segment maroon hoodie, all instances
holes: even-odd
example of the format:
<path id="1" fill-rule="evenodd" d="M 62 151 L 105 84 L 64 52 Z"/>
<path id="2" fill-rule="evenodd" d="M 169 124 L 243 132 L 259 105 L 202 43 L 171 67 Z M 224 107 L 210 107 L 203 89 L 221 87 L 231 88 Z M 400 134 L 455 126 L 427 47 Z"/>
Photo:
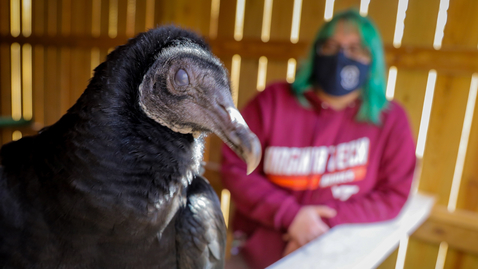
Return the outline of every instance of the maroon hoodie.
<path id="1" fill-rule="evenodd" d="M 361 223 L 381 221 L 395 218 L 408 198 L 415 167 L 415 145 L 405 111 L 396 103 L 392 101 L 381 116 L 381 126 L 356 121 L 356 115 L 361 103 L 358 99 L 340 112 L 329 107 L 311 91 L 304 93 L 312 108 L 303 108 L 293 94 L 288 83 L 276 83 L 268 87 L 254 98 L 242 111 L 243 116 L 252 131 L 259 137 L 263 150 L 263 159 L 257 169 L 247 177 L 245 163 L 227 147 L 223 147 L 222 173 L 224 186 L 230 190 L 236 209 L 233 221 L 233 231 L 241 231 L 247 235 L 247 240 L 240 252 L 252 268 L 263 268 L 280 259 L 286 243 L 282 238 L 302 205 L 326 205 L 337 210 L 337 215 L 331 219 L 322 218 L 330 227 L 345 223 Z"/>

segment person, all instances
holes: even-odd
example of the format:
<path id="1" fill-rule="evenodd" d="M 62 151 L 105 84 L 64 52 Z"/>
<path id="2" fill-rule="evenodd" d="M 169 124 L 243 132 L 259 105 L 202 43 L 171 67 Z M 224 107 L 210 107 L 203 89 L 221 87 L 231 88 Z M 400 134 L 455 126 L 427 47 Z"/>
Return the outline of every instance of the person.
<path id="1" fill-rule="evenodd" d="M 343 223 L 364 223 L 382 221 L 396 217 L 407 199 L 411 186 L 416 162 L 414 142 L 405 110 L 396 101 L 387 101 L 385 94 L 385 68 L 383 46 L 378 30 L 371 21 L 354 10 L 348 10 L 336 15 L 319 30 L 308 57 L 298 70 L 294 84 L 280 82 L 270 85 L 250 101 L 242 111 L 243 116 L 252 131 L 259 137 L 263 150 L 263 158 L 258 168 L 251 175 L 246 175 L 246 165 L 227 147 L 223 148 L 221 170 L 224 187 L 229 189 L 236 208 L 232 224 L 236 243 L 242 238 L 239 248 L 240 255 L 250 268 L 264 268 L 300 247 L 327 232 L 330 228 Z"/>

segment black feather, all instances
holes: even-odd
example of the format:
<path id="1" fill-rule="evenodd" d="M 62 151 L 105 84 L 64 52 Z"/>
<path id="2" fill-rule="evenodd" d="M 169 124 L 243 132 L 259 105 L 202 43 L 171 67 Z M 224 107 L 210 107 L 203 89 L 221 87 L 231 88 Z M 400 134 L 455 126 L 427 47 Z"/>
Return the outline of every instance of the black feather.
<path id="1" fill-rule="evenodd" d="M 162 51 L 170 47 L 193 44 L 210 54 L 209 48 L 197 34 L 170 26 L 147 31 L 107 55 L 107 60 L 95 69 L 95 74 L 85 91 L 73 107 L 56 123 L 40 131 L 38 135 L 21 139 L 3 146 L 0 151 L 0 268 L 210 268 L 221 268 L 224 258 L 224 223 L 218 207 L 218 202 L 209 185 L 202 183 L 193 184 L 201 187 L 190 189 L 189 185 L 197 172 L 202 151 L 203 139 L 175 132 L 147 116 L 140 107 L 138 89 L 144 77 Z M 218 212 L 210 213 L 211 208 L 204 208 L 204 212 L 185 213 L 193 202 L 187 198 L 190 193 L 201 196 Z M 184 246 L 197 239 L 199 247 L 214 244 L 212 257 L 205 248 L 196 254 L 203 257 L 195 257 L 184 251 Z M 196 232 L 203 229 L 218 229 L 201 238 Z M 187 227 L 188 223 L 198 227 Z M 191 264 L 183 261 L 191 259 Z M 190 231 L 186 236 L 183 230 Z"/>

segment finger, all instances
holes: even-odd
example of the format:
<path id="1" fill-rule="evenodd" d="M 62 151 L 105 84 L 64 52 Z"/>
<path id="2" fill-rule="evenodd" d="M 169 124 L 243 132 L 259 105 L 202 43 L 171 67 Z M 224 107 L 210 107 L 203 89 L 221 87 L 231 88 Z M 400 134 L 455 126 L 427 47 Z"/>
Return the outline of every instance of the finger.
<path id="1" fill-rule="evenodd" d="M 288 234 L 284 234 L 282 237 L 283 240 L 286 241 L 290 241 L 291 240 L 291 236 Z"/>
<path id="2" fill-rule="evenodd" d="M 335 217 L 337 213 L 336 210 L 327 206 L 317 206 L 315 207 L 317 214 L 321 217 L 330 218 Z"/>
<path id="3" fill-rule="evenodd" d="M 301 246 L 295 241 L 289 241 L 289 243 L 287 244 L 285 249 L 283 253 L 283 257 L 286 256 L 291 253 L 298 249 Z"/>

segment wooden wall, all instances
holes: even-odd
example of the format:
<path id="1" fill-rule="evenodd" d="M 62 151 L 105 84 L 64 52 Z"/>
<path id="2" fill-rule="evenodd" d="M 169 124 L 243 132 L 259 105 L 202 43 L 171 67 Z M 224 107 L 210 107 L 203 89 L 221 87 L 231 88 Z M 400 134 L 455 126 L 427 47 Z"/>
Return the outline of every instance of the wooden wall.
<path id="1" fill-rule="evenodd" d="M 298 61 L 304 56 L 317 29 L 323 22 L 326 0 L 247 0 L 243 1 L 195 0 L 156 1 L 152 0 L 0 0 L 0 116 L 33 117 L 33 124 L 28 126 L 1 128 L 0 139 L 2 144 L 12 140 L 12 132 L 19 130 L 25 135 L 34 133 L 43 126 L 52 124 L 72 105 L 85 88 L 95 66 L 104 60 L 109 50 L 144 30 L 159 25 L 172 23 L 198 31 L 210 41 L 213 49 L 231 72 L 237 105 L 240 109 L 257 92 L 258 84 L 287 79 L 288 61 Z M 370 0 L 368 14 L 378 25 L 385 43 L 387 64 L 398 68 L 394 98 L 406 108 L 410 118 L 414 135 L 418 139 L 425 100 L 429 75 L 430 70 L 436 70 L 436 81 L 432 97 L 430 118 L 423 157 L 420 162 L 416 182 L 419 191 L 434 194 L 438 202 L 429 220 L 401 246 L 400 252 L 406 253 L 403 268 L 478 268 L 478 150 L 478 112 L 469 101 L 470 86 L 473 74 L 478 73 L 478 0 L 451 0 L 448 9 L 442 4 L 447 16 L 441 48 L 435 49 L 433 45 L 441 0 L 408 0 L 401 46 L 393 46 L 398 6 L 404 0 Z M 221 188 L 217 174 L 220 142 L 216 137 L 209 137 L 205 156 L 208 166 L 207 175 L 219 192 Z M 334 11 L 360 6 L 361 0 L 335 0 Z M 291 42 L 294 8 L 299 7 L 300 24 L 297 41 Z M 398 250 L 382 264 L 379 268 L 395 268 Z M 243 31 L 237 31 L 237 9 L 244 10 Z M 474 116 L 469 129 L 463 128 L 467 109 Z M 271 5 L 270 28 L 262 29 L 265 19 Z M 450 195 L 453 183 L 457 191 L 456 202 Z M 457 160 L 464 160 L 464 165 L 456 167 Z M 270 30 L 269 39 L 262 35 Z"/>

